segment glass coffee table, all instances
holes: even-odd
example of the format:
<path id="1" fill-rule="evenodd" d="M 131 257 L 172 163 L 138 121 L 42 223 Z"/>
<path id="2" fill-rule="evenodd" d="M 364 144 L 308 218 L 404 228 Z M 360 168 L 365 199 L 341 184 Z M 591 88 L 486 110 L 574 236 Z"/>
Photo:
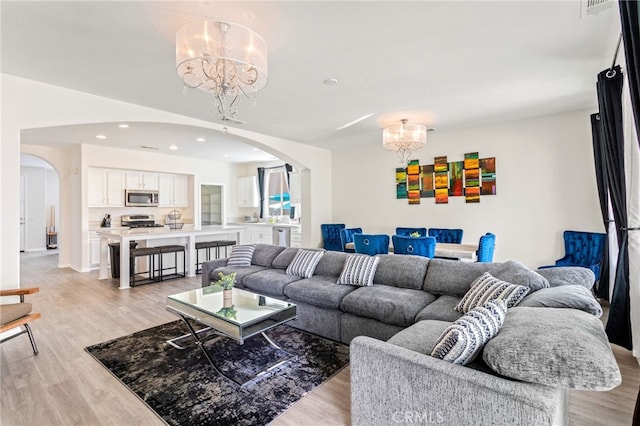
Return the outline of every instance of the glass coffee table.
<path id="1" fill-rule="evenodd" d="M 296 305 L 292 303 L 235 288 L 223 292 L 221 286 L 210 286 L 173 295 L 167 296 L 166 309 L 179 317 L 187 326 L 190 333 L 168 341 L 175 348 L 184 349 L 179 342 L 192 338 L 215 370 L 224 377 L 241 386 L 254 381 L 263 375 L 293 358 L 294 357 L 274 343 L 265 333 L 272 328 L 296 318 Z M 219 338 L 223 336 L 234 339 L 241 344 L 247 339 L 258 334 L 262 335 L 270 345 L 289 355 L 275 364 L 269 367 L 247 382 L 241 383 L 226 375 L 218 368 L 204 346 L 204 342 L 214 337 Z M 191 321 L 204 325 L 205 328 L 195 331 Z"/>

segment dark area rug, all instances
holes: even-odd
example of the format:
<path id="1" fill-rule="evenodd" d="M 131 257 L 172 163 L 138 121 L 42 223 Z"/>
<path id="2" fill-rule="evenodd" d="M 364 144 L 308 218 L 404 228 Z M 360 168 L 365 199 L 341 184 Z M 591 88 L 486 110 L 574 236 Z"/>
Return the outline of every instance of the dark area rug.
<path id="1" fill-rule="evenodd" d="M 282 325 L 266 332 L 275 343 L 294 357 L 253 382 L 241 387 L 220 376 L 193 343 L 185 339 L 186 348 L 180 351 L 165 342 L 186 333 L 186 327 L 179 320 L 85 348 L 88 352 L 170 425 L 262 425 L 267 424 L 310 391 L 337 373 L 348 364 L 349 346 Z M 269 345 L 262 335 L 247 339 L 242 346 L 230 338 L 213 339 L 204 345 L 220 370 L 242 383 L 287 355 Z"/>

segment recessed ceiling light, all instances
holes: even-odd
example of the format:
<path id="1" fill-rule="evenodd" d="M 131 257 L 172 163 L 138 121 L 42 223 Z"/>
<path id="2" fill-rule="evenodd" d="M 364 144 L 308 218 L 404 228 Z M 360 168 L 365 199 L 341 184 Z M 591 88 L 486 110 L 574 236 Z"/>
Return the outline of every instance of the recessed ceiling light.
<path id="1" fill-rule="evenodd" d="M 252 147 L 252 151 L 259 151 L 259 149 L 254 147 L 253 149 Z"/>
<path id="2" fill-rule="evenodd" d="M 223 156 L 224 158 L 228 158 L 231 156 L 228 154 L 224 154 Z"/>
<path id="3" fill-rule="evenodd" d="M 195 140 L 198 142 L 202 142 L 206 141 L 206 139 L 201 137 L 199 137 Z"/>
<path id="4" fill-rule="evenodd" d="M 120 128 L 128 128 L 129 126 L 129 125 L 125 123 L 122 123 L 117 126 Z"/>
<path id="5" fill-rule="evenodd" d="M 100 134 L 96 135 L 95 137 L 98 139 L 107 139 L 107 136 Z"/>
<path id="6" fill-rule="evenodd" d="M 324 84 L 328 86 L 330 86 L 338 84 L 338 79 L 334 78 L 328 78 L 324 80 Z"/>
<path id="7" fill-rule="evenodd" d="M 169 149 L 172 150 L 178 150 L 178 147 L 174 144 L 173 144 L 169 146 Z"/>

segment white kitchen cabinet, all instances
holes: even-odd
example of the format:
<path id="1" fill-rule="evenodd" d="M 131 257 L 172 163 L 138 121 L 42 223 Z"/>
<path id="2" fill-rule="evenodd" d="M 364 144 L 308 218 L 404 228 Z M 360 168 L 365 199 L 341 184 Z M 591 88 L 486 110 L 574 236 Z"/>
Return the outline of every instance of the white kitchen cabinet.
<path id="1" fill-rule="evenodd" d="M 133 171 L 127 171 L 125 177 L 125 185 L 126 189 L 137 189 L 158 190 L 158 174 L 154 173 L 143 172 Z"/>
<path id="2" fill-rule="evenodd" d="M 272 234 L 273 226 L 251 226 L 248 231 L 249 237 L 249 244 L 256 244 L 260 243 L 265 244 L 272 244 L 272 238 L 273 240 Z"/>
<path id="3" fill-rule="evenodd" d="M 95 267 L 99 266 L 100 262 L 101 255 L 100 250 L 100 236 L 94 231 L 90 232 L 89 245 L 90 252 L 89 261 L 89 267 Z"/>
<path id="4" fill-rule="evenodd" d="M 189 202 L 188 191 L 188 175 L 158 174 L 158 189 L 159 207 L 188 207 Z"/>
<path id="5" fill-rule="evenodd" d="M 259 201 L 257 183 L 257 177 L 255 176 L 239 177 L 237 182 L 238 192 L 238 206 L 246 208 L 255 208 L 259 207 Z"/>
<path id="6" fill-rule="evenodd" d="M 88 168 L 88 207 L 124 207 L 124 179 L 123 172 L 116 170 L 112 170 L 97 168 Z"/>
<path id="7" fill-rule="evenodd" d="M 290 234 L 290 246 L 292 247 L 296 247 L 300 248 L 302 245 L 301 228 L 299 227 L 291 227 Z"/>

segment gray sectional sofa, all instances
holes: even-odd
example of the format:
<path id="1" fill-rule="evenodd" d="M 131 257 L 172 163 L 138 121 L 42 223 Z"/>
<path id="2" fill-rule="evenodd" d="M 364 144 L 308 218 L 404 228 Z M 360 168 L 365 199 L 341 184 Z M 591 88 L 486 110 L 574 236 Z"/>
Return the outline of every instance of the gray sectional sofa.
<path id="1" fill-rule="evenodd" d="M 285 271 L 299 249 L 257 243 L 250 266 L 226 266 L 227 258 L 205 262 L 202 267 L 202 285 L 207 286 L 218 278 L 218 272 L 238 274 L 236 287 L 296 303 L 299 317 L 288 324 L 300 329 L 348 344 L 351 348 L 352 425 L 383 425 L 401 423 L 464 425 L 470 424 L 519 425 L 563 424 L 566 420 L 566 389 L 605 390 L 620 384 L 620 374 L 600 321 L 601 308 L 590 292 L 595 277 L 587 268 L 555 268 L 533 271 L 514 261 L 499 263 L 472 263 L 405 255 L 380 255 L 372 286 L 364 287 L 336 284 L 349 253 L 326 251 L 310 278 L 287 275 Z M 455 365 L 429 356 L 442 331 L 463 314 L 453 309 L 469 289 L 472 282 L 486 271 L 502 280 L 529 287 L 530 291 L 518 306 L 508 309 L 503 328 L 485 347 L 482 355 L 467 366 Z"/>

